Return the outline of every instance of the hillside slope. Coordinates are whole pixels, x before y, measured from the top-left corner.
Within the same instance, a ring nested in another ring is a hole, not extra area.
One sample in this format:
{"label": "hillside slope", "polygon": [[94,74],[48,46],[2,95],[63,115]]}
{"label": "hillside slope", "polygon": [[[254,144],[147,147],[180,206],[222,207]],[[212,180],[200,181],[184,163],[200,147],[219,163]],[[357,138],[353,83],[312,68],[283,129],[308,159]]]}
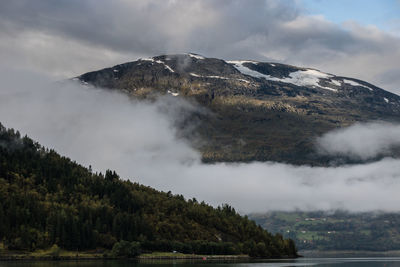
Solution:
{"label": "hillside slope", "polygon": [[231,161],[275,161],[301,164],[324,165],[333,159],[315,154],[314,141],[316,137],[335,128],[348,126],[356,122],[376,120],[399,121],[400,116],[400,97],[366,82],[355,79],[337,76],[321,72],[315,69],[303,68],[282,64],[251,61],[225,61],[220,59],[208,58],[193,54],[166,55],[143,59],[84,74],[76,78],[83,84],[123,91],[133,97],[151,99],[159,95],[167,94],[173,97],[181,97],[198,104],[209,112],[195,111],[188,115],[187,120],[181,123],[180,128],[185,129],[189,124],[198,126],[192,131],[182,131],[182,135],[201,151],[204,162]]}
{"label": "hillside slope", "polygon": [[121,180],[115,172],[107,171],[105,175],[94,173],[67,158],[62,157],[52,150],[45,149],[27,137],[21,138],[18,132],[7,129],[0,125],[0,257],[3,245],[7,250],[28,250],[33,251],[39,248],[47,248],[55,244],[62,248],[74,251],[98,248],[110,249],[119,241],[139,242],[143,251],[170,251],[175,250],[186,253],[209,254],[247,254],[258,257],[296,257],[296,251],[293,241],[283,239],[281,235],[272,235],[245,217],[240,216],[230,205],[214,208],[204,203],[199,203],[194,199],[186,200],[180,195],[173,195],[169,192],[165,193],[139,184]]}

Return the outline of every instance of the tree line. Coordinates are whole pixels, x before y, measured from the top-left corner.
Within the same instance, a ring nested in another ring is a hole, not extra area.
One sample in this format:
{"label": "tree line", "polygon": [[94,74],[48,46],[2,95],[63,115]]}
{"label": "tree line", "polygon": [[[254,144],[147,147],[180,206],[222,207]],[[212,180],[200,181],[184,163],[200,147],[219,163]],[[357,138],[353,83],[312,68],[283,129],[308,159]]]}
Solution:
{"label": "tree line", "polygon": [[272,235],[245,216],[240,216],[233,207],[226,204],[215,208],[203,202],[199,203],[196,199],[186,199],[181,195],[174,195],[170,192],[161,192],[149,187],[121,179],[115,171],[108,170],[104,173],[95,173],[89,168],[84,167],[50,149],[45,148],[27,136],[21,137],[19,132],[12,129],[7,129],[0,123],[0,240],[8,250],[31,250],[48,248],[54,245],[64,249],[77,251],[99,248],[109,249],[115,251],[137,251],[137,247],[144,251],[177,251],[186,253],[207,254],[248,254],[255,257],[296,257],[296,249],[293,240],[283,238],[280,234]]}

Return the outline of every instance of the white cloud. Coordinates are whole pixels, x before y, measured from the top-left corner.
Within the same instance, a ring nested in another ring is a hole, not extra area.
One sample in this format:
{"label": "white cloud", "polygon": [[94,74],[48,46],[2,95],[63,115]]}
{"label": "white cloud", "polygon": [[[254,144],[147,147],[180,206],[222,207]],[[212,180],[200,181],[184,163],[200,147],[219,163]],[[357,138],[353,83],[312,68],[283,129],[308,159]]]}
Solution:
{"label": "white cloud", "polygon": [[[131,101],[124,95],[103,90],[83,87],[77,84],[48,84],[48,78],[2,68],[0,72],[0,121],[6,126],[18,129],[47,146],[87,166],[92,164],[93,170],[103,171],[108,168],[116,170],[122,177],[164,190],[203,200],[214,205],[229,203],[239,210],[245,212],[276,210],[292,210],[298,208],[306,210],[343,208],[353,211],[363,211],[376,210],[399,211],[400,169],[400,160],[391,158],[368,164],[325,168],[321,167],[298,166],[269,162],[230,164],[221,163],[213,164],[201,164],[199,153],[177,137],[174,125],[177,118],[191,109],[192,105],[176,97],[163,98],[153,103]],[[368,140],[376,140],[382,132],[372,131]],[[338,142],[345,142],[339,135]]]}
{"label": "white cloud", "polygon": [[346,128],[344,128],[329,132],[325,134],[317,140],[318,147],[321,153],[331,155],[340,156],[344,156],[356,159],[366,160],[375,158],[378,156],[390,156],[392,149],[400,146],[400,125],[396,124],[381,122],[371,122],[369,123],[358,123]]}

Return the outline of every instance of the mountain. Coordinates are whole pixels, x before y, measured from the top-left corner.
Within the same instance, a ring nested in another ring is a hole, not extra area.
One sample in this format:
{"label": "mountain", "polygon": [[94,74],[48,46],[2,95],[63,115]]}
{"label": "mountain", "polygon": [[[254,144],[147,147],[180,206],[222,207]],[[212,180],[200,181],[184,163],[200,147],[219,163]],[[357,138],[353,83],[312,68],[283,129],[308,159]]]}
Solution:
{"label": "mountain", "polygon": [[[274,161],[298,164],[325,165],[335,159],[315,153],[315,138],[335,128],[348,126],[354,123],[376,120],[399,121],[400,116],[400,97],[361,80],[333,75],[314,69],[297,67],[283,64],[253,61],[229,61],[192,54],[180,54],[178,55],[165,55],[139,60],[84,74],[75,78],[84,84],[122,91],[133,97],[152,99],[160,95],[183,98],[202,107],[187,116],[186,120],[180,123],[181,135],[191,141],[193,145],[201,151],[203,162]],[[185,131],[189,124],[197,126],[190,131]],[[351,163],[351,159],[342,159],[347,163]]]}
{"label": "mountain", "polygon": [[293,241],[282,238],[281,234],[272,235],[246,217],[241,217],[230,205],[214,208],[204,203],[198,203],[195,199],[185,200],[182,195],[173,195],[169,192],[162,192],[133,182],[121,180],[115,172],[107,171],[105,175],[96,173],[51,150],[46,149],[27,137],[21,137],[19,133],[0,125],[0,259],[6,258],[13,249],[19,255],[25,251],[31,253],[39,249],[45,249],[53,246],[72,251],[72,255],[83,250],[110,251],[115,256],[129,256],[136,255],[139,247],[143,251],[177,251],[186,253],[209,254],[248,254],[255,257],[296,257],[296,250]]}
{"label": "mountain", "polygon": [[[260,62],[251,60],[229,61],[192,54],[165,55],[139,60],[84,74],[74,78],[85,85],[121,91],[132,97],[140,99],[152,99],[160,95],[181,98],[191,102],[197,107],[180,125],[181,135],[191,141],[193,145],[201,151],[204,162],[229,162],[272,161],[325,166],[334,163],[359,163],[363,161],[339,156],[331,156],[321,155],[316,152],[315,139],[320,136],[334,129],[349,126],[357,122],[365,122],[377,120],[391,122],[400,122],[400,96],[386,91],[369,83],[353,78],[338,76],[310,68],[299,67],[271,62]],[[373,213],[351,214],[340,212],[326,214],[322,212],[309,213],[300,212],[273,212],[265,214],[248,215],[266,229],[274,233],[283,233],[285,237],[292,238],[300,249],[325,250],[361,250],[376,251],[400,249],[398,227],[399,213]],[[400,150],[394,149],[391,156],[400,157]],[[381,159],[383,155],[370,160]]]}

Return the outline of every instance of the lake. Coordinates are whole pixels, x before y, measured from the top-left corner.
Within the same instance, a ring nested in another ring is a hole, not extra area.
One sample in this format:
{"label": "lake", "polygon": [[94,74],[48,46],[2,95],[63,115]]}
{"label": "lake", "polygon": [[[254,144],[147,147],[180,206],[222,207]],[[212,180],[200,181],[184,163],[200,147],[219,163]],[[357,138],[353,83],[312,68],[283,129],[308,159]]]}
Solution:
{"label": "lake", "polygon": [[0,262],[0,267],[72,267],[126,267],[130,266],[137,267],[149,267],[153,266],[164,267],[170,266],[179,267],[192,266],[223,267],[288,267],[293,266],[336,267],[400,267],[400,258],[300,258],[302,259],[255,262],[221,262],[199,261],[148,261],[144,262],[126,261],[34,261],[36,262],[20,261]]}

